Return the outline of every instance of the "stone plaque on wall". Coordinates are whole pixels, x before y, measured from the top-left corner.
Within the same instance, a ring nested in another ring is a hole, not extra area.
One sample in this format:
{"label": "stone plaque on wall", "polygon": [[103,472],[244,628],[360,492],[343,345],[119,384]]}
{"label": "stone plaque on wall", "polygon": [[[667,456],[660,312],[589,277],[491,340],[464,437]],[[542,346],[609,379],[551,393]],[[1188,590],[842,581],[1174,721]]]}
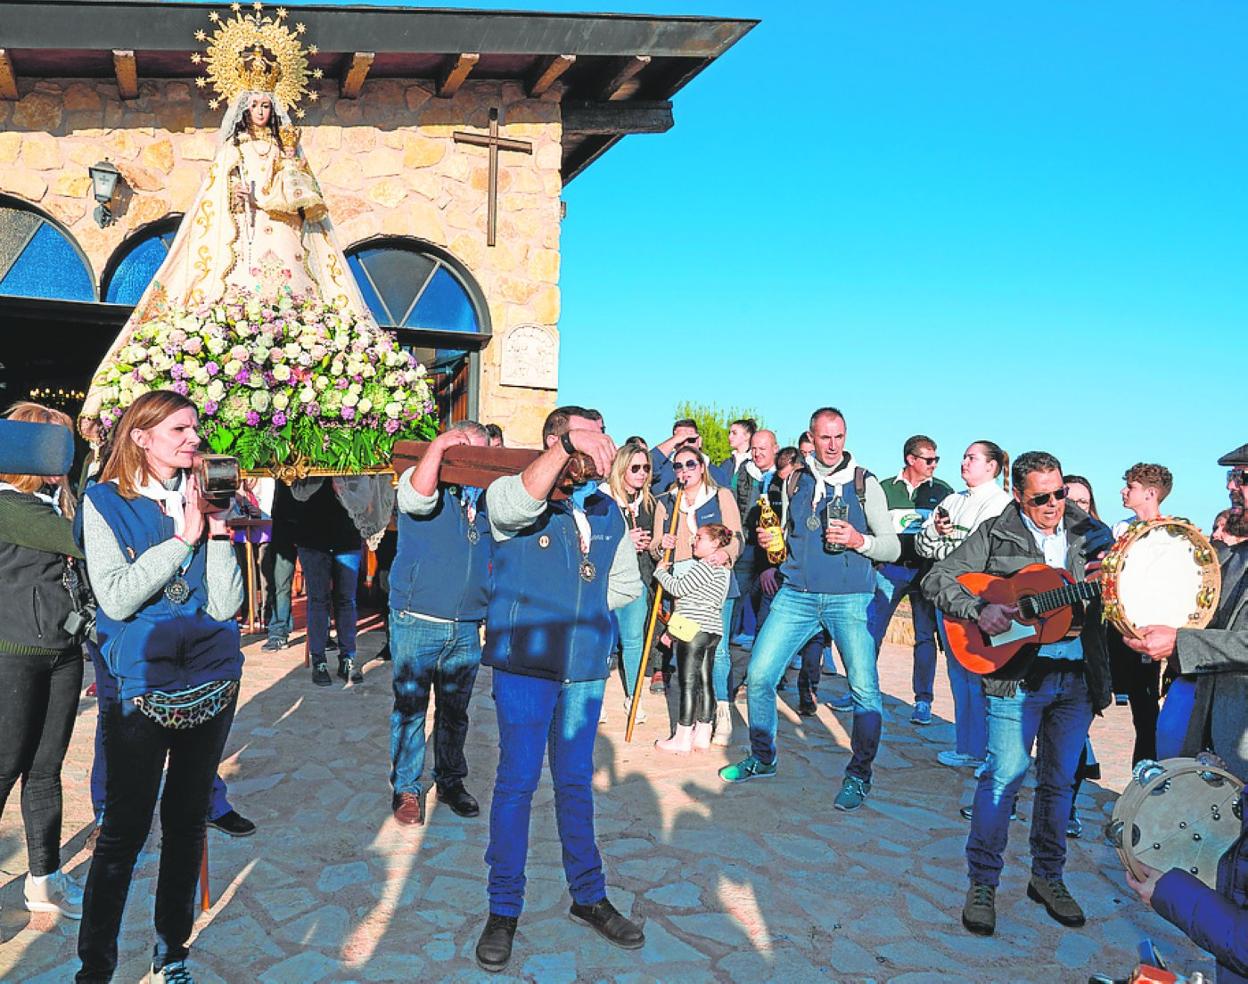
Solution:
{"label": "stone plaque on wall", "polygon": [[557,338],[553,329],[530,324],[517,326],[508,332],[502,340],[500,375],[500,383],[505,386],[545,389],[557,389],[557,359],[558,353]]}

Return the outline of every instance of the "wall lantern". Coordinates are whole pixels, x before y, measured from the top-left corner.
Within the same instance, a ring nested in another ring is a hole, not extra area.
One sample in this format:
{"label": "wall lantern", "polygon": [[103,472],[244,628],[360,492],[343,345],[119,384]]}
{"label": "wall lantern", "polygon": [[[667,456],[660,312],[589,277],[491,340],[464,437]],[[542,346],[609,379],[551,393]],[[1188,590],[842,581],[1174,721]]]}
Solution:
{"label": "wall lantern", "polygon": [[93,196],[98,203],[94,213],[95,220],[101,228],[111,225],[114,221],[110,206],[118,185],[121,175],[116,166],[106,159],[88,168],[92,184]]}

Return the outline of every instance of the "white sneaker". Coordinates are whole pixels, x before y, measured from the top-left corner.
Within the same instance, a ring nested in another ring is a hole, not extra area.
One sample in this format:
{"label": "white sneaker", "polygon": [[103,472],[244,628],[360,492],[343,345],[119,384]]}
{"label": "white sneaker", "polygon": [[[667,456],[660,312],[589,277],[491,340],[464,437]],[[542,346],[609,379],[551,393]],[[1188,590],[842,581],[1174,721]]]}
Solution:
{"label": "white sneaker", "polygon": [[25,882],[24,891],[25,905],[28,910],[34,912],[50,912],[59,914],[68,918],[77,920],[82,918],[83,889],[60,869],[43,878],[37,879],[33,875],[27,874]]}
{"label": "white sneaker", "polygon": [[967,754],[957,752],[953,750],[945,750],[938,753],[937,761],[941,764],[951,768],[975,768],[982,765],[982,760]]}
{"label": "white sneaker", "polygon": [[[644,724],[648,718],[644,708],[639,706],[635,723],[638,725]],[[625,714],[625,719],[627,722],[627,716],[630,710],[631,702],[627,697],[623,701],[623,707]]]}
{"label": "white sneaker", "polygon": [[719,702],[716,706],[716,712],[712,744],[717,746],[726,747],[730,745],[732,728],[731,707],[725,702]]}

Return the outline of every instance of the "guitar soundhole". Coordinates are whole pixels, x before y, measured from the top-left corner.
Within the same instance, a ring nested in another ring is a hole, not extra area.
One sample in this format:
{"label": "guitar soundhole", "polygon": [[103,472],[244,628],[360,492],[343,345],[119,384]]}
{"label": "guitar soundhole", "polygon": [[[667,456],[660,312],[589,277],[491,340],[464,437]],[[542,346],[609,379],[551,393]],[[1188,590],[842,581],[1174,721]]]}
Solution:
{"label": "guitar soundhole", "polygon": [[1024,596],[1018,600],[1019,614],[1020,618],[1024,620],[1033,620],[1037,617],[1031,596]]}

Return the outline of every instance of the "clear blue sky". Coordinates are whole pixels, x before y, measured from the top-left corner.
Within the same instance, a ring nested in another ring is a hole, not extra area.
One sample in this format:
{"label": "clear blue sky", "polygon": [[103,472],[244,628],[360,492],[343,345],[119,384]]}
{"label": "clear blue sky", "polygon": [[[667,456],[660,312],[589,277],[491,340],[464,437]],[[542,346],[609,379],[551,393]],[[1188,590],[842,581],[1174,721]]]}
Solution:
{"label": "clear blue sky", "polygon": [[[878,474],[896,471],[904,438],[921,431],[937,439],[943,459],[938,473],[957,487],[960,452],[974,438],[992,438],[1012,453],[1043,447],[1092,479],[1105,517],[1118,518],[1122,470],[1137,460],[1161,462],[1177,476],[1169,510],[1207,525],[1227,501],[1217,457],[1248,439],[1241,363],[1248,348],[1248,8],[1241,0],[1102,0],[818,2],[626,0],[598,10],[759,17],[763,23],[675,97],[675,127],[665,135],[628,137],[568,186],[563,243],[560,399],[600,407],[614,436],[665,437],[679,399],[757,408],[785,444],[803,430],[810,408],[835,403],[847,414],[850,449]],[[545,2],[537,10],[595,10],[593,3]],[[499,10],[519,4],[459,4]]]}

